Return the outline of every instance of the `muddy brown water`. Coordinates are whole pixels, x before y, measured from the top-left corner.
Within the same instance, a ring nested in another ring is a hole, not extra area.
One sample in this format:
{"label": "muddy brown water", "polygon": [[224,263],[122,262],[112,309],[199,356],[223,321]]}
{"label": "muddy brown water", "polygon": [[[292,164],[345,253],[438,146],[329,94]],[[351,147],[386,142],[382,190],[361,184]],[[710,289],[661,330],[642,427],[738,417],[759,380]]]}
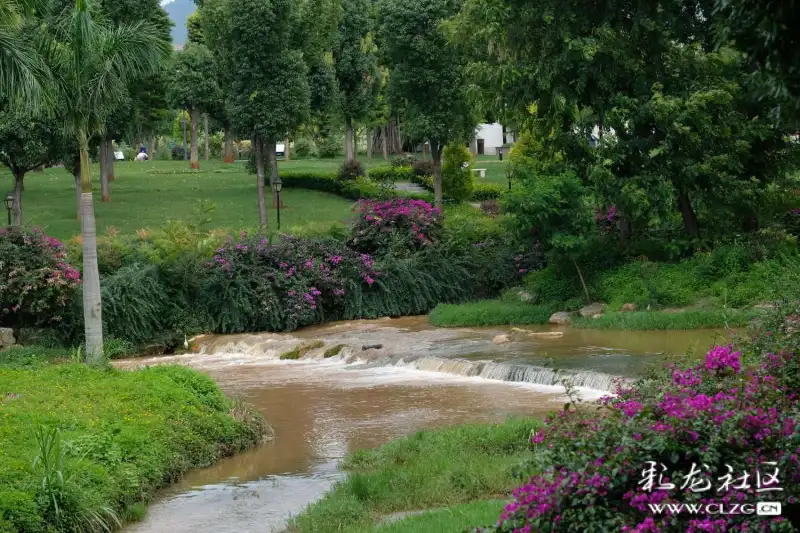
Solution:
{"label": "muddy brown water", "polygon": [[[635,377],[649,363],[660,364],[663,354],[699,354],[711,343],[725,338],[717,331],[621,332],[549,328],[439,329],[429,327],[423,317],[328,324],[289,334],[256,334],[199,338],[202,353],[121,361],[121,367],[171,363],[186,364],[211,375],[227,393],[243,396],[261,411],[274,430],[276,438],[252,450],[224,460],[207,469],[195,471],[161,493],[142,522],[125,527],[126,533],[237,533],[282,531],[288,518],[325,493],[344,474],[336,468],[339,460],[353,450],[375,447],[418,430],[470,422],[501,421],[512,415],[541,417],[565,402],[563,380],[566,375],[586,401],[597,398],[612,388],[615,376]],[[279,361],[279,355],[309,340],[321,340],[326,344],[296,361]],[[340,355],[324,359],[324,349],[344,343]],[[496,345],[491,339],[500,334],[508,334],[509,342]],[[382,348],[361,350],[365,346],[378,344]],[[565,369],[569,374],[554,372],[553,367]]]}

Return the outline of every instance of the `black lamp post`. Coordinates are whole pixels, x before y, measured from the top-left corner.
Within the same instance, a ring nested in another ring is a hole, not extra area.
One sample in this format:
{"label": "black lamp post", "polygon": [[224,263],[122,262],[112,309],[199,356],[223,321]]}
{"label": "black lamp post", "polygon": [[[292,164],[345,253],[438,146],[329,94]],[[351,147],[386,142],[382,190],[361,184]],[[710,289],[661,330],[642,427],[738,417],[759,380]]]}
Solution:
{"label": "black lamp post", "polygon": [[277,203],[277,227],[280,231],[281,224],[280,220],[281,198],[280,194],[282,187],[282,182],[279,176],[272,184],[274,192],[276,193],[277,199],[276,197]]}
{"label": "black lamp post", "polygon": [[14,194],[9,192],[4,199],[4,203],[7,210],[8,216],[8,226],[10,227],[12,224],[12,211],[14,207]]}
{"label": "black lamp post", "polygon": [[183,131],[183,138],[184,158],[185,162],[188,158],[187,147],[187,141],[186,120],[186,116],[185,111],[181,111],[181,119]]}

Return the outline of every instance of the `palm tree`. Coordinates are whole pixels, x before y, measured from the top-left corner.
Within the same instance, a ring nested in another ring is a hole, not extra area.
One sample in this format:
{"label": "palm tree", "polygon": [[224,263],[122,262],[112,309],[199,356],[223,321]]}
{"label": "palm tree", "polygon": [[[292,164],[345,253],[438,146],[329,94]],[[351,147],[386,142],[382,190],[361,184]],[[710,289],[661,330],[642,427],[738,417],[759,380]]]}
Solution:
{"label": "palm tree", "polygon": [[75,5],[58,14],[53,25],[54,39],[52,58],[52,67],[58,88],[58,97],[65,114],[65,124],[68,134],[76,140],[80,155],[81,202],[80,209],[83,256],[83,298],[85,329],[85,343],[87,362],[96,363],[103,359],[102,313],[96,242],[96,235],[89,150],[89,140],[92,135],[103,133],[106,118],[118,99],[118,95],[126,93],[129,81],[155,73],[171,51],[170,43],[162,39],[154,27],[146,23],[109,27],[92,18],[93,0],[75,0]]}
{"label": "palm tree", "polygon": [[22,108],[32,111],[38,111],[42,103],[46,102],[46,91],[49,79],[49,70],[30,39],[25,37],[26,22],[44,6],[44,0],[1,0],[0,5],[0,93],[8,96],[10,100],[19,100]]}

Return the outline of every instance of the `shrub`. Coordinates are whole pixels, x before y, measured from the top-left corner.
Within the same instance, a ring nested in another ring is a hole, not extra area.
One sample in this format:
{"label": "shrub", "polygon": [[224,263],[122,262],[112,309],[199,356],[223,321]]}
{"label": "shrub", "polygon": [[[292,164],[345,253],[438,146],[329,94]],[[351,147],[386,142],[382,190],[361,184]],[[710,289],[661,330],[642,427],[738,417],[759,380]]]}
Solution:
{"label": "shrub", "polygon": [[320,137],[317,141],[317,151],[320,158],[335,158],[342,155],[342,140],[341,136],[331,135],[332,136]]}
{"label": "shrub", "polygon": [[171,148],[171,154],[172,160],[183,160],[184,158],[185,152],[183,147],[177,144]]}
{"label": "shrub", "polygon": [[462,201],[469,199],[472,195],[474,178],[471,168],[472,157],[468,149],[460,144],[448,144],[445,148],[442,155],[442,166],[441,170],[443,194],[455,200]]}
{"label": "shrub", "polygon": [[501,198],[505,190],[501,185],[486,183],[474,183],[471,199],[473,201],[496,200]]}
{"label": "shrub", "polygon": [[38,230],[29,230],[21,228],[0,228],[0,326],[11,327],[54,324],[62,320],[69,301],[80,283],[80,271],[67,263],[65,250],[62,243]]}
{"label": "shrub", "polygon": [[316,148],[312,139],[305,137],[299,137],[294,140],[292,151],[292,157],[305,158],[316,156],[317,154]]}
{"label": "shrub", "polygon": [[342,182],[353,181],[360,177],[364,176],[364,170],[359,160],[355,159],[351,159],[342,164],[338,172],[337,177]]}
{"label": "shrub", "polygon": [[433,161],[429,160],[418,160],[413,163],[412,168],[415,175],[423,177],[426,176],[433,176],[434,172],[434,166]]}
{"label": "shrub", "polygon": [[442,227],[441,213],[426,202],[419,200],[396,199],[383,202],[377,202],[369,200],[362,200],[355,209],[356,215],[353,225],[351,241],[352,246],[369,253],[385,252],[392,250],[413,251],[434,244],[440,236]]}
{"label": "shrub", "polygon": [[[713,346],[700,364],[674,363],[631,384],[618,386],[615,397],[601,399],[601,410],[566,410],[548,418],[546,427],[531,438],[537,449],[525,484],[514,491],[514,500],[506,508],[493,532],[503,533],[515,531],[793,531],[789,523],[780,518],[754,521],[750,514],[653,514],[651,504],[718,502],[727,505],[752,505],[764,497],[754,490],[782,488],[780,499],[792,507],[800,496],[800,464],[795,453],[800,432],[796,417],[800,414],[800,398],[796,393],[800,371],[796,340],[784,337],[781,352],[763,352],[751,342],[745,342],[750,359],[743,358],[741,346]],[[779,317],[779,321],[793,321],[793,315]],[[777,482],[770,477],[780,472]]]}
{"label": "shrub", "polygon": [[412,167],[417,160],[415,155],[410,153],[404,153],[404,154],[393,157],[390,164],[395,167]]}
{"label": "shrub", "polygon": [[501,206],[497,200],[483,200],[480,205],[481,212],[489,216],[494,217],[498,216],[501,211]]}

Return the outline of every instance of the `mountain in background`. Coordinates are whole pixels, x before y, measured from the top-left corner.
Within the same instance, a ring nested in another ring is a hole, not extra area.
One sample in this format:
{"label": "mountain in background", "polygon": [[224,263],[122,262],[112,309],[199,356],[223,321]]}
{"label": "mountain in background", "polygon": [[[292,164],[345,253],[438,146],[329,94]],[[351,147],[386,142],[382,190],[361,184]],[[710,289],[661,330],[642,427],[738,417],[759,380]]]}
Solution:
{"label": "mountain in background", "polygon": [[187,39],[186,19],[196,10],[196,6],[193,0],[174,0],[166,4],[162,3],[163,7],[174,24],[172,31],[172,35],[173,43],[177,45],[184,45]]}

